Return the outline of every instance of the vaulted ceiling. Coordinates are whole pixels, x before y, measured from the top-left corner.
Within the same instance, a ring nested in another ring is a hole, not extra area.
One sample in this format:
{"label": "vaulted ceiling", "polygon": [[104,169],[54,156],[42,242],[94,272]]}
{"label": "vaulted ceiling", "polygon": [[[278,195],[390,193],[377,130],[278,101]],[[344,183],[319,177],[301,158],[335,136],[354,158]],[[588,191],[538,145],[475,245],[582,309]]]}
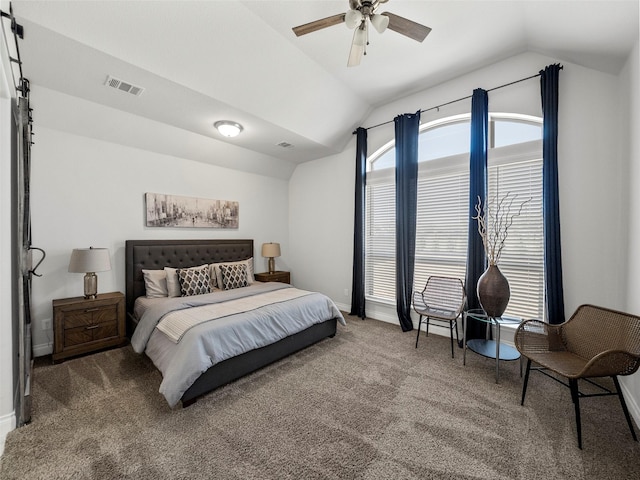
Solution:
{"label": "vaulted ceiling", "polygon": [[[25,31],[20,46],[24,75],[42,93],[33,97],[35,124],[113,142],[238,169],[287,178],[298,163],[342,152],[357,127],[374,107],[528,50],[615,75],[620,71],[638,37],[638,0],[568,1],[420,1],[392,0],[380,5],[379,12],[389,11],[433,28],[422,44],[389,30],[380,35],[372,29],[367,53],[359,67],[346,67],[353,32],[341,24],[296,38],[291,27],[347,11],[348,0],[164,1],[12,1],[13,11]],[[232,119],[244,125],[244,133],[232,139],[221,137],[213,128],[214,121]],[[104,86],[108,75],[144,88],[139,97]],[[286,148],[276,145],[283,142],[293,145]]]}

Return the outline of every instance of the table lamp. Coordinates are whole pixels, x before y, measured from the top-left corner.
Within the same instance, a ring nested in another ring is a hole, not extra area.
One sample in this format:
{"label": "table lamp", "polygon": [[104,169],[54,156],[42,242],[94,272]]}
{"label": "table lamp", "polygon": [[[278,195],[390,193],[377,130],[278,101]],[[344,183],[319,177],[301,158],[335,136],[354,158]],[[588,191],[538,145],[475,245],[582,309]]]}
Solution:
{"label": "table lamp", "polygon": [[111,269],[109,250],[106,248],[96,248],[91,247],[87,248],[73,249],[68,268],[68,272],[77,273],[85,273],[84,280],[84,295],[85,299],[95,299],[97,294],[97,276],[94,272],[107,271]]}
{"label": "table lamp", "polygon": [[264,243],[262,246],[262,257],[268,257],[269,259],[268,265],[270,274],[274,273],[275,269],[275,262],[274,258],[281,256],[280,243],[275,243],[269,242],[271,243]]}

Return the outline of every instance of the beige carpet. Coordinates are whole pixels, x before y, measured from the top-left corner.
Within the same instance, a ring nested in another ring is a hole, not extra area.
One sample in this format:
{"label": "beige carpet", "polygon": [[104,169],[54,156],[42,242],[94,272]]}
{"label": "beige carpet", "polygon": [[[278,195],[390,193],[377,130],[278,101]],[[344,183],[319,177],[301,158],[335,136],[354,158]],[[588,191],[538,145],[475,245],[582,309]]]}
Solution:
{"label": "beige carpet", "polygon": [[0,465],[0,479],[492,479],[640,479],[640,444],[633,441],[616,397],[583,400],[583,451],[577,448],[572,404],[568,389],[539,374],[532,374],[526,405],[519,405],[521,384],[518,362],[502,363],[501,384],[494,384],[494,362],[469,352],[466,366],[462,366],[462,350],[451,360],[448,338],[431,336],[414,349],[415,332],[402,334],[398,326],[349,317],[334,339],[327,340],[212,393],[186,409],[170,409],[157,390],[161,377],[147,358],[125,347],[75,359],[56,366],[40,366],[34,370],[32,423],[9,434]]}

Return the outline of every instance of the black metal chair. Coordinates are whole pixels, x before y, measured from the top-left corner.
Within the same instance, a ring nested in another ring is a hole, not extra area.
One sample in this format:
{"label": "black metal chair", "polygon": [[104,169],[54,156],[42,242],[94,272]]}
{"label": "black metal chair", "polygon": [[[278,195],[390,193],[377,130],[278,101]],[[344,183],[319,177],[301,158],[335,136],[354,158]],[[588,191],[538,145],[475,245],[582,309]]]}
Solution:
{"label": "black metal chair", "polygon": [[416,341],[416,347],[417,349],[420,333],[420,329],[423,317],[426,317],[426,334],[428,335],[430,320],[435,320],[441,322],[447,322],[450,330],[451,346],[452,359],[454,355],[453,330],[455,327],[456,335],[456,339],[459,344],[459,337],[457,325],[457,321],[463,311],[466,298],[463,282],[458,278],[435,276],[430,276],[422,292],[415,292],[413,300],[413,308],[420,316]]}
{"label": "black metal chair", "polygon": [[[638,440],[621,390],[617,376],[634,374],[640,367],[640,317],[610,309],[588,305],[581,305],[567,322],[557,325],[553,325],[537,320],[527,320],[520,324],[515,334],[515,345],[522,355],[527,358],[527,364],[522,393],[521,405],[524,404],[530,370],[539,371],[570,388],[575,411],[578,445],[582,450],[580,409],[579,402],[580,398],[610,395],[618,396],[633,439]],[[594,393],[586,394],[579,391],[577,382],[581,379],[600,388],[602,393]],[[598,377],[612,377],[616,390],[615,392],[591,380]],[[568,379],[568,384],[548,373],[553,372],[561,377]],[[540,365],[540,367],[531,368],[532,361]]]}

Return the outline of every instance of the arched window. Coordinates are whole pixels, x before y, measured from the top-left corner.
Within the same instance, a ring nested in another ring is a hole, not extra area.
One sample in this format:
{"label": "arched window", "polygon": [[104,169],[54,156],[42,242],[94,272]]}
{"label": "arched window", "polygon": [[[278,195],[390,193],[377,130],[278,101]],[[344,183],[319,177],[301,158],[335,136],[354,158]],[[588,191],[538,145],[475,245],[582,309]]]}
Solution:
{"label": "arched window", "polygon": [[[490,135],[488,161],[488,197],[501,196],[508,192],[517,195],[517,203],[529,199],[520,216],[513,222],[500,262],[500,269],[510,281],[511,297],[506,314],[525,318],[543,318],[542,165],[542,122],[540,118],[520,115],[493,113],[490,117]],[[469,202],[469,173],[470,115],[461,115],[422,125],[419,141],[419,165],[415,273],[414,289],[421,289],[430,275],[454,276],[463,279],[465,275]],[[365,252],[366,258],[365,289],[368,300],[395,304],[395,144],[391,142],[370,156],[367,167]]]}

